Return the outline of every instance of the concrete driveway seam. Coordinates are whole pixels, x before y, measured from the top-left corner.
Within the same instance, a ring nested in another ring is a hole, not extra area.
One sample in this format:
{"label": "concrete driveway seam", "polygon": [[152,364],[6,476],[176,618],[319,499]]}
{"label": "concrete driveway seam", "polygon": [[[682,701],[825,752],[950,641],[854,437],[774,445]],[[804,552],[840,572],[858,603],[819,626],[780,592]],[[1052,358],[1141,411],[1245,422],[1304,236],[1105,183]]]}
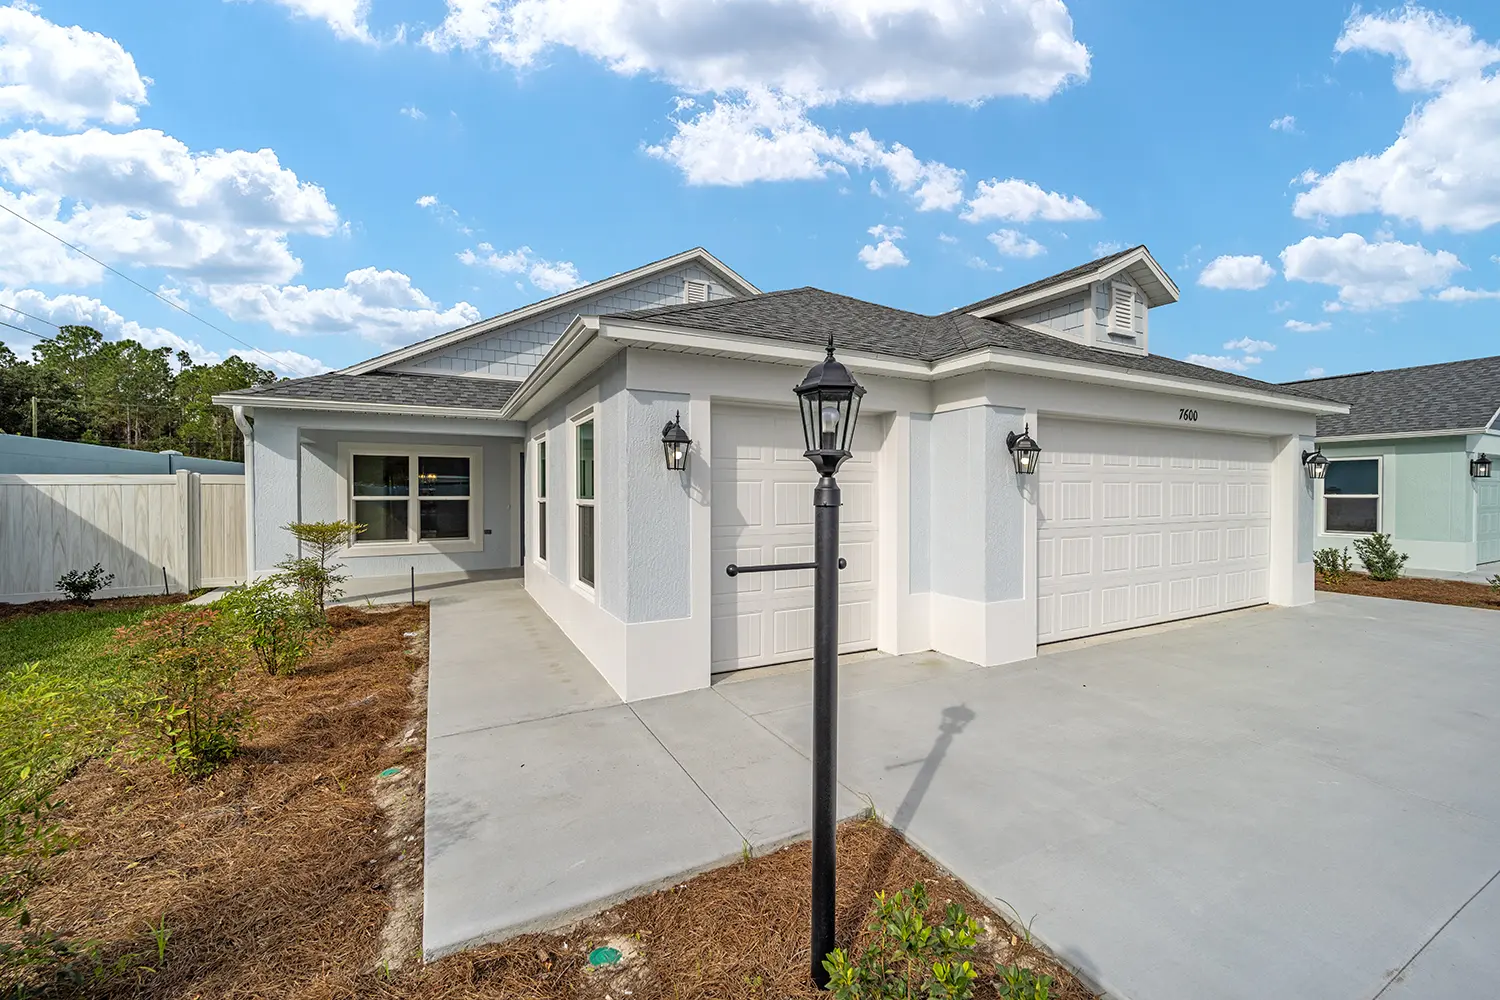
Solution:
{"label": "concrete driveway seam", "polygon": [[1500,870],[1497,870],[1467,899],[1454,912],[1413,954],[1371,999],[1378,1000],[1396,983],[1417,960],[1443,933],[1459,916],[1471,904],[1500,876]]}
{"label": "concrete driveway seam", "polygon": [[626,706],[639,724],[645,729],[694,786],[745,843],[749,842],[742,830],[725,812],[666,744],[644,720],[632,705],[626,702]]}

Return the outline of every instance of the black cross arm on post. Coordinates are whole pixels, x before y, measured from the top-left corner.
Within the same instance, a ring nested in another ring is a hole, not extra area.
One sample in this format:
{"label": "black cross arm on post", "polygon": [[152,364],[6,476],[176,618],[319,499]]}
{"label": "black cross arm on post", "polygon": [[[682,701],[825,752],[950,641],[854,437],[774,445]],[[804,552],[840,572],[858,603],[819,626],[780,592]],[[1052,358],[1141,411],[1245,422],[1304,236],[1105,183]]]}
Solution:
{"label": "black cross arm on post", "polygon": [[[806,570],[816,569],[816,562],[807,562],[803,563],[772,564],[745,566],[739,566],[735,564],[729,564],[726,568],[727,575],[733,577],[747,573],[774,572]],[[840,557],[837,564],[840,570],[847,568],[846,558]]]}

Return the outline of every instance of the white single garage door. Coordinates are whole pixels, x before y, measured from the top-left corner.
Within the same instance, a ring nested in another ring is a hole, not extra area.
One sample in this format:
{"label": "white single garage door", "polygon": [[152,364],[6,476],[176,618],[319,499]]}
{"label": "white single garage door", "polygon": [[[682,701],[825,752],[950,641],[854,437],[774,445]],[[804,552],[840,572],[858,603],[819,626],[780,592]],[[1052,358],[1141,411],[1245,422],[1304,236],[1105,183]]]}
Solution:
{"label": "white single garage door", "polygon": [[1046,643],[1264,603],[1268,600],[1271,451],[1269,439],[1161,428],[1043,419],[1037,437],[1043,448],[1039,469],[1038,640]]}
{"label": "white single garage door", "polygon": [[1500,480],[1478,480],[1478,527],[1477,540],[1478,544],[1477,561],[1482,564],[1500,561]]}
{"label": "white single garage door", "polygon": [[[811,658],[813,638],[813,571],[726,576],[725,569],[731,562],[742,565],[813,561],[813,491],[818,475],[804,455],[798,412],[792,409],[715,406],[712,421],[712,671],[717,672]],[[839,648],[842,653],[874,648],[877,553],[876,483],[879,436],[875,420],[867,415],[857,427],[854,453],[837,476],[842,492],[840,551],[849,565],[840,574]]]}

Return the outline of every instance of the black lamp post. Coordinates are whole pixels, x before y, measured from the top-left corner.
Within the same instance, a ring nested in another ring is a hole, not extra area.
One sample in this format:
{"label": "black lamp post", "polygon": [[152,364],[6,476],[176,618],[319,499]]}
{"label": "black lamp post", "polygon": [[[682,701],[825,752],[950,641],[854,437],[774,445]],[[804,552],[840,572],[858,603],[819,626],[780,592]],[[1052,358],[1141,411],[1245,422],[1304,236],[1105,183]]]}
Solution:
{"label": "black lamp post", "polygon": [[663,428],[662,441],[667,469],[671,471],[681,471],[685,469],[688,451],[692,441],[681,425],[680,411],[678,411],[673,421],[668,422]]}
{"label": "black lamp post", "polygon": [[1318,449],[1311,452],[1306,451],[1302,452],[1302,460],[1309,479],[1318,480],[1326,478],[1329,461]]}
{"label": "black lamp post", "polygon": [[813,702],[814,729],[813,752],[814,811],[812,820],[811,951],[812,978],[819,987],[826,987],[829,977],[822,961],[835,947],[836,808],[838,551],[840,491],[834,476],[850,453],[860,403],[865,391],[842,363],[835,359],[831,336],[825,360],[814,366],[795,390],[801,409],[807,456],[821,475],[814,493],[815,521],[815,572]]}
{"label": "black lamp post", "polygon": [[1471,475],[1474,478],[1490,478],[1492,467],[1492,461],[1485,453],[1481,453],[1470,463]]}

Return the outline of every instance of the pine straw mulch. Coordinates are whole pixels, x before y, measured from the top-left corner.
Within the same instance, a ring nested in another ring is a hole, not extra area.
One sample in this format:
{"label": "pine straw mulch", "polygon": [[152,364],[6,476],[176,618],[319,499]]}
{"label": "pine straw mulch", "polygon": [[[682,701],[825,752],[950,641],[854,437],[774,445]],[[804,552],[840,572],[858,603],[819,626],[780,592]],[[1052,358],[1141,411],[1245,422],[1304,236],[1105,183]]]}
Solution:
{"label": "pine straw mulch", "polygon": [[1337,585],[1330,584],[1319,574],[1316,584],[1317,590],[1339,593],[1413,601],[1500,610],[1500,592],[1487,584],[1456,580],[1405,577],[1391,581],[1376,581],[1361,573],[1350,573]]}
{"label": "pine straw mulch", "polygon": [[180,604],[191,599],[196,595],[189,593],[175,593],[101,599],[86,603],[62,598],[36,601],[20,604],[0,604],[0,621],[62,611],[110,611],[125,612],[166,605]]}
{"label": "pine straw mulch", "polygon": [[[200,785],[174,780],[156,764],[122,757],[94,761],[62,789],[69,823],[81,836],[32,903],[42,925],[100,943],[106,961],[128,956],[125,973],[87,992],[100,1000],[167,1000],[267,998],[418,1000],[656,1000],[777,1000],[823,996],[808,982],[809,844],[803,843],[700,875],[676,887],[634,899],[558,933],[527,935],[424,965],[413,961],[419,947],[426,608],[332,610],[337,639],[289,679],[253,678],[258,726],[240,758]],[[926,883],[935,908],[956,899],[984,924],[979,997],[996,997],[988,974],[996,963],[1018,963],[1055,975],[1054,999],[1094,998],[1078,981],[895,832],[875,821],[851,821],[839,831],[839,940],[860,948],[874,893]],[[603,970],[590,969],[586,955],[597,945],[616,946],[625,959]],[[161,967],[147,924],[171,929]],[[391,765],[404,769],[392,779],[377,776]]]}

